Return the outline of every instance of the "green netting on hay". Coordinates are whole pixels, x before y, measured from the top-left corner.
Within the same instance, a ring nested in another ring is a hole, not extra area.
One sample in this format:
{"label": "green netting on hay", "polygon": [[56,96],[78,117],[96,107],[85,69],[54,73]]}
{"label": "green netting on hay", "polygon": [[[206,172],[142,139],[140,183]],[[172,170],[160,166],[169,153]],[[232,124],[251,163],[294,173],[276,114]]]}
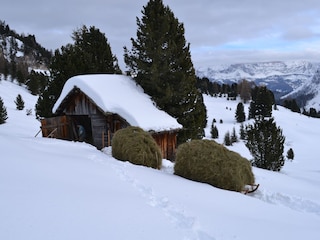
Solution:
{"label": "green netting on hay", "polygon": [[112,156],[117,159],[124,161],[128,161],[134,164],[150,167],[157,169],[161,168],[162,161],[161,152],[159,147],[153,138],[149,133],[138,127],[133,127],[131,126],[117,131],[113,137],[112,142]]}
{"label": "green netting on hay", "polygon": [[176,155],[176,160],[174,168],[174,172],[175,174],[186,178],[192,180],[209,184],[216,187],[228,190],[237,191],[241,192],[246,184],[254,184],[254,176],[252,172],[251,166],[249,161],[238,154],[229,150],[222,145],[210,140],[194,140],[183,144],[178,147]]}

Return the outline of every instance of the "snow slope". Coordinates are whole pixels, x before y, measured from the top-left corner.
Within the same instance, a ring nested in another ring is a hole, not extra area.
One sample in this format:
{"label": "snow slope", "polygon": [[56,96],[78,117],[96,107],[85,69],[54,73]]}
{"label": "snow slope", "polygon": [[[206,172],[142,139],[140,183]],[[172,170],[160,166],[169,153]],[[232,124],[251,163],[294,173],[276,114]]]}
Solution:
{"label": "snow slope", "polygon": [[[317,147],[320,134],[319,119],[314,119],[290,112],[280,107],[274,114],[277,123],[281,126],[286,137],[286,150],[291,146],[295,152],[295,159],[291,162],[287,162],[281,172],[277,173],[254,168],[256,181],[262,185],[254,195],[247,195],[215,188],[211,186],[187,180],[172,174],[172,164],[164,159],[162,171],[118,161],[110,156],[110,149],[106,149],[102,152],[87,144],[82,143],[35,137],[40,125],[34,116],[26,116],[25,111],[16,111],[14,101],[19,92],[26,103],[26,108],[33,108],[37,98],[30,95],[22,88],[9,82],[0,81],[0,93],[8,112],[7,124],[0,125],[0,239],[50,239],[58,240],[69,239],[162,239],[196,239],[201,240],[244,239],[318,239],[320,234],[320,164],[317,157]],[[208,111],[208,123],[210,127],[212,119],[223,120],[223,124],[217,123],[221,142],[225,132],[240,127],[235,123],[234,116],[237,102],[226,101],[222,98],[213,98],[204,96]],[[241,141],[230,148],[249,158],[250,154]],[[208,138],[210,130],[208,126],[206,133]]]}

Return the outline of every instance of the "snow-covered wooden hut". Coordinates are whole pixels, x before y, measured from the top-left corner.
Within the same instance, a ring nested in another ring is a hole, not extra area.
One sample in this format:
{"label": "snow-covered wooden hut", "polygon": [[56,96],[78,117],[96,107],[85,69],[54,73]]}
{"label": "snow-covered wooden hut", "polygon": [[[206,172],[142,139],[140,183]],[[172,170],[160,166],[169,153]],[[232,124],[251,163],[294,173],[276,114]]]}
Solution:
{"label": "snow-covered wooden hut", "polygon": [[163,111],[157,108],[153,101],[133,79],[127,76],[111,74],[94,74],[90,75],[81,75],[70,78],[65,84],[61,93],[52,110],[55,117],[43,119],[41,122],[42,133],[44,137],[51,136],[57,138],[71,140],[79,140],[78,128],[81,126],[85,129],[85,141],[95,146],[99,149],[111,145],[112,136],[118,130],[130,126],[136,126],[140,127],[146,131],[150,132],[160,147],[164,158],[173,160],[175,154],[177,133],[182,127],[177,120]]}

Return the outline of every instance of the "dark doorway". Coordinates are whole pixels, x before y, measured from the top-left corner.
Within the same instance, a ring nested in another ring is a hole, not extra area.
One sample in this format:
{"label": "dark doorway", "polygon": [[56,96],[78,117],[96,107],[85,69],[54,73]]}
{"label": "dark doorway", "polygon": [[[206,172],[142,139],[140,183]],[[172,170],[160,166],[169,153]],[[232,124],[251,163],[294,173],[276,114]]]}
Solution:
{"label": "dark doorway", "polygon": [[[72,118],[74,126],[75,136],[76,136],[76,140],[84,141],[91,144],[93,143],[92,132],[91,120],[89,116],[87,115],[73,115]],[[84,132],[84,133],[82,132],[83,130]],[[83,134],[85,135],[82,135]],[[82,138],[84,139],[81,139]]]}

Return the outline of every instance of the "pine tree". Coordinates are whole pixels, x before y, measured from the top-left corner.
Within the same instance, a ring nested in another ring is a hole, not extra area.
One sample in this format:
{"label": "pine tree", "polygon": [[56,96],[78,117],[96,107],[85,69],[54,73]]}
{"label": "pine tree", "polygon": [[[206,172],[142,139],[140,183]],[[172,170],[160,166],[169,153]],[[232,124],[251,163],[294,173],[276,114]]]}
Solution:
{"label": "pine tree", "polygon": [[287,159],[292,160],[294,159],[294,152],[292,148],[290,148],[287,152]]}
{"label": "pine tree", "polygon": [[6,106],[5,108],[4,103],[1,97],[0,98],[0,124],[1,124],[5,123],[8,118],[7,113]]}
{"label": "pine tree", "polygon": [[184,36],[184,26],[178,20],[168,6],[164,6],[162,0],[151,0],[143,7],[141,19],[137,18],[137,39],[131,38],[132,48],[130,51],[125,47],[125,62],[131,75],[139,85],[141,85],[145,92],[150,95],[160,109],[164,110],[177,119],[179,123],[183,125],[183,129],[179,133],[178,140],[180,143],[190,139],[198,139],[204,136],[204,128],[206,125],[206,109],[204,104],[202,95],[196,88],[196,77],[190,53],[190,44],[186,44]]}
{"label": "pine tree", "polygon": [[227,132],[226,133],[224,137],[224,144],[227,146],[231,146],[232,144],[231,137],[230,136],[230,132],[229,131]]}
{"label": "pine tree", "polygon": [[283,106],[289,109],[294,112],[300,113],[301,112],[299,107],[295,99],[286,99],[285,101],[284,99]]}
{"label": "pine tree", "polygon": [[105,34],[101,33],[100,30],[92,26],[89,28],[82,26],[83,27],[73,32],[72,37],[74,41],[74,44],[68,44],[59,50],[56,50],[50,65],[50,74],[51,78],[46,89],[40,94],[36,107],[37,116],[48,117],[52,116],[51,110],[62,90],[64,83],[72,76],[83,74],[106,73],[112,74],[113,73],[119,74],[121,73],[116,56],[112,54],[111,49]]}
{"label": "pine tree", "polygon": [[218,130],[214,123],[214,122],[213,120],[211,127],[211,136],[213,139],[217,139],[219,136]]}
{"label": "pine tree", "polygon": [[246,138],[246,133],[243,123],[241,123],[240,128],[240,138],[241,140],[245,140]]}
{"label": "pine tree", "polygon": [[244,106],[242,102],[238,103],[235,115],[236,121],[240,123],[244,122],[246,118],[244,110]]}
{"label": "pine tree", "polygon": [[21,95],[19,93],[18,96],[17,95],[15,102],[17,111],[18,110],[23,110],[24,108],[24,104],[25,104],[23,100]]}
{"label": "pine tree", "polygon": [[256,118],[254,124],[248,126],[247,133],[247,140],[246,145],[251,153],[253,157],[252,165],[257,167],[269,170],[276,171],[280,171],[284,163],[284,157],[283,155],[285,138],[282,133],[282,130],[278,127],[276,125],[273,118],[267,120],[260,118],[261,119]]}
{"label": "pine tree", "polygon": [[309,110],[309,115],[310,117],[314,117],[314,118],[318,117],[318,113],[317,113],[316,109],[311,107]]}
{"label": "pine tree", "polygon": [[238,137],[236,133],[235,129],[234,127],[230,138],[232,144],[233,143],[234,143],[238,142]]}
{"label": "pine tree", "polygon": [[39,72],[34,72],[36,71],[32,70],[29,75],[28,79],[26,83],[27,86],[29,91],[34,95],[37,95],[43,92],[49,81],[49,77],[43,73]]}
{"label": "pine tree", "polygon": [[259,117],[257,118],[264,117],[271,117],[272,115],[272,106],[275,102],[274,95],[270,90],[268,90],[266,86],[261,86],[259,87],[255,87],[252,91],[252,101],[250,102],[249,113],[249,119]]}

